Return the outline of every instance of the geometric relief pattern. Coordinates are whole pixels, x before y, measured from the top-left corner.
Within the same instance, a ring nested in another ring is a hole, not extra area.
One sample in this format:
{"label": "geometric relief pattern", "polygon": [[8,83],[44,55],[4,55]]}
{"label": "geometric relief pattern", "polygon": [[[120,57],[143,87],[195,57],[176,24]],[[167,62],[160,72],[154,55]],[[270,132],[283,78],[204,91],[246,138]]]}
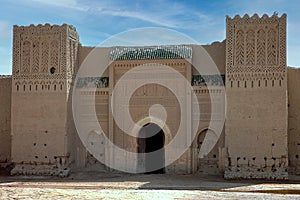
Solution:
{"label": "geometric relief pattern", "polygon": [[[26,27],[24,26],[14,26],[13,35],[13,75],[12,79],[14,83],[19,82],[16,86],[16,90],[25,92],[40,91],[62,91],[71,86],[68,78],[68,74],[66,77],[66,69],[73,69],[77,63],[74,58],[77,54],[79,38],[75,27],[70,26],[65,24],[61,26],[48,24],[42,25],[40,24],[36,26],[32,25]],[[67,42],[71,37],[73,41],[72,50],[71,49]],[[73,60],[69,61],[67,58],[71,53]],[[72,67],[68,62],[72,63]]]}
{"label": "geometric relief pattern", "polygon": [[63,90],[64,88],[65,82],[63,79],[59,80],[47,80],[49,81],[41,80],[23,79],[18,79],[20,80],[16,80],[14,84],[15,91],[20,92],[28,92],[45,91],[58,92]]}
{"label": "geometric relief pattern", "polygon": [[263,72],[259,73],[260,72],[256,73],[250,72],[251,73],[243,72],[245,73],[240,73],[228,74],[226,77],[227,80],[230,81],[237,81],[235,80],[242,81],[247,81],[256,80],[254,81],[263,80],[283,80],[284,78],[284,74],[280,72],[273,72],[267,73]]}
{"label": "geometric relief pattern", "polygon": [[60,56],[59,48],[59,44],[58,40],[52,40],[50,44],[51,45],[50,62],[50,66],[51,66],[50,68],[54,67],[54,68],[58,69],[59,63],[59,54]]}
{"label": "geometric relief pattern", "polygon": [[285,16],[280,18],[279,21],[279,30],[278,28],[279,36],[279,41],[276,43],[280,43],[278,45],[278,49],[279,53],[278,57],[279,61],[278,59],[279,66],[286,66],[286,14]]}
{"label": "geometric relief pattern", "polygon": [[32,48],[33,46],[32,55],[32,67],[31,72],[36,73],[40,72],[39,71],[39,59],[40,61],[39,56],[39,41],[35,40],[34,42],[33,40],[33,44]]}
{"label": "geometric relief pattern", "polygon": [[259,31],[258,29],[257,36],[257,64],[259,65],[263,65],[265,64],[266,54],[266,35],[264,30],[260,29]]}
{"label": "geometric relief pattern", "polygon": [[22,69],[21,67],[22,73],[29,73],[30,71],[30,59],[31,43],[28,41],[24,41],[22,45]]}
{"label": "geometric relief pattern", "polygon": [[233,18],[227,17],[226,24],[226,81],[235,81],[246,80],[244,81],[274,80],[281,81],[286,79],[286,14],[284,14],[280,17],[276,14],[270,17],[266,15],[260,17],[255,13],[251,18],[246,14],[243,18],[238,15]]}
{"label": "geometric relief pattern", "polygon": [[41,56],[41,71],[39,72],[46,73],[48,72],[49,62],[49,44],[47,40],[43,40],[41,44],[42,45]]}
{"label": "geometric relief pattern", "polygon": [[236,40],[236,55],[235,60],[237,65],[243,65],[244,63],[244,52],[245,54],[244,47],[245,47],[244,40],[245,42],[244,37],[244,32],[242,30],[238,30],[240,31],[237,31]]}
{"label": "geometric relief pattern", "polygon": [[66,46],[67,40],[66,36],[63,32],[62,36],[61,45],[61,57],[59,69],[61,73],[62,73],[66,72],[67,60],[66,56],[67,48]]}
{"label": "geometric relief pattern", "polygon": [[20,35],[14,35],[13,42],[13,75],[19,74],[20,72],[20,51],[21,53],[20,48]]}
{"label": "geometric relief pattern", "polygon": [[255,63],[255,34],[253,30],[249,30],[246,34],[246,65],[254,65]]}
{"label": "geometric relief pattern", "polygon": [[[268,32],[262,29],[260,29],[256,32],[250,29],[244,34],[243,30],[238,30],[236,34],[235,59],[235,65],[254,65],[256,64],[261,66],[266,64],[271,65],[277,65],[277,32],[273,29],[268,30]],[[246,38],[246,43],[244,39],[244,38]],[[255,55],[255,51],[257,52]]]}
{"label": "geometric relief pattern", "polygon": [[[67,46],[69,38],[72,38],[74,42],[73,47],[73,56],[77,54],[79,38],[75,27],[70,26],[65,24],[61,26],[48,24],[42,25],[40,24],[36,26],[32,25],[26,27],[24,26],[14,26],[13,35],[13,74],[12,79],[13,83],[18,83],[15,88],[16,90],[21,92],[46,91],[52,92],[55,91],[64,91],[70,86],[70,82],[67,78],[65,69],[74,68],[75,66],[70,66],[66,57],[69,56],[71,47]],[[72,61],[73,65],[74,65],[78,62]],[[54,70],[51,70],[53,66]]]}
{"label": "geometric relief pattern", "polygon": [[48,80],[61,79],[65,78],[65,74],[59,73],[50,75],[48,74],[44,74],[40,73],[38,74],[27,74],[15,75],[13,76],[13,80],[28,79],[43,79]]}
{"label": "geometric relief pattern", "polygon": [[273,65],[277,64],[276,59],[277,56],[276,55],[277,49],[276,51],[277,43],[277,39],[276,41],[277,36],[276,31],[274,29],[270,29],[268,32],[268,40],[267,45],[268,43],[267,52],[267,64],[272,65]]}

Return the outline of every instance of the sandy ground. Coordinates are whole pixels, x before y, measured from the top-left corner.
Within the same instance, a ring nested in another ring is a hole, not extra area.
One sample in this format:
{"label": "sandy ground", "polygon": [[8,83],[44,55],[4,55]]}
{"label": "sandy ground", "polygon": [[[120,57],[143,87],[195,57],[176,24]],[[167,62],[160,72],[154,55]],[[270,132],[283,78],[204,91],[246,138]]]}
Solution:
{"label": "sandy ground", "polygon": [[86,172],[82,173],[74,173],[70,176],[66,178],[48,177],[7,176],[3,175],[0,176],[0,199],[110,199],[138,199],[142,200],[171,199],[192,199],[196,200],[209,198],[214,199],[300,199],[300,177],[291,177],[292,180],[279,182],[273,181],[253,181],[239,180],[229,181],[216,176],[184,175],[140,175],[118,174],[110,174],[95,172]]}

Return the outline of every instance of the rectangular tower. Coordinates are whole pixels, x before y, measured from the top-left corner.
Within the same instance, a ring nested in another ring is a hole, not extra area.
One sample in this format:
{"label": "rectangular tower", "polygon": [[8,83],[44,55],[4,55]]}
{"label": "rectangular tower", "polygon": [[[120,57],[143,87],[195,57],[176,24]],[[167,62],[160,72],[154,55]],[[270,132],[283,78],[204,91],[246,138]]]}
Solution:
{"label": "rectangular tower", "polygon": [[288,165],[287,124],[287,89],[286,54],[286,13],[280,17],[275,14],[270,17],[264,14],[261,18],[256,14],[250,18],[247,14],[243,17],[237,16],[233,18],[227,17],[226,62],[226,83],[227,103],[225,143],[228,156],[228,160],[226,165],[225,178],[255,178],[278,179],[287,179],[288,175],[287,170]]}
{"label": "rectangular tower", "polygon": [[68,159],[70,155],[68,147],[68,111],[69,93],[74,70],[77,65],[77,57],[79,38],[75,28],[65,24],[61,26],[45,24],[36,26],[32,25],[27,27],[21,26],[14,26],[13,33],[13,60],[11,121],[12,135],[12,161],[15,166],[11,173],[14,174],[24,174],[65,175],[68,171]]}

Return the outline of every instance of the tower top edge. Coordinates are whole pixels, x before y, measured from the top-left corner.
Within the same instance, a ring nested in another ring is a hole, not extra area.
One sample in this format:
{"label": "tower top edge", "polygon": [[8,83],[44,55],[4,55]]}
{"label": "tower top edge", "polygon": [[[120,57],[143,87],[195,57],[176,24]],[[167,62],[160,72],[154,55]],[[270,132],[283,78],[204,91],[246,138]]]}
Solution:
{"label": "tower top edge", "polygon": [[260,17],[257,13],[253,14],[251,17],[247,14],[245,14],[245,15],[241,17],[240,15],[235,15],[232,19],[231,17],[227,15],[226,18],[226,20],[266,20],[271,19],[276,20],[283,19],[287,17],[287,14],[285,13],[283,13],[280,17],[277,12],[274,12],[273,15],[269,16],[268,14],[264,14]]}
{"label": "tower top edge", "polygon": [[67,24],[65,23],[61,25],[54,24],[52,25],[48,23],[44,23],[46,24],[42,24],[34,25],[36,24],[31,24],[27,26],[22,26],[24,25],[18,26],[20,25],[15,25],[13,26],[14,30],[20,30],[29,29],[27,28],[32,29],[50,29],[65,28],[67,27],[72,30],[76,31],[76,27],[72,25]]}

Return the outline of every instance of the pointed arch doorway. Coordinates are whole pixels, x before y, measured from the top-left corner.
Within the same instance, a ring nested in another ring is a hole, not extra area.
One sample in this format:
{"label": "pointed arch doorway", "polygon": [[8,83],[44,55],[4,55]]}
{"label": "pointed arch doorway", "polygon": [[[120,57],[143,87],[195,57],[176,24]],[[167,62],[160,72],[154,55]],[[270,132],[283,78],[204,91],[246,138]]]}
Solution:
{"label": "pointed arch doorway", "polygon": [[[147,174],[161,174],[165,173],[165,153],[163,148],[165,143],[165,134],[164,132],[157,124],[153,123],[147,123],[141,128],[139,132],[139,136],[137,139],[137,143],[138,145],[137,150],[139,154],[138,163],[139,167],[143,169],[146,173]],[[150,152],[154,152],[150,154],[148,154]],[[156,150],[161,150],[159,151]]]}

